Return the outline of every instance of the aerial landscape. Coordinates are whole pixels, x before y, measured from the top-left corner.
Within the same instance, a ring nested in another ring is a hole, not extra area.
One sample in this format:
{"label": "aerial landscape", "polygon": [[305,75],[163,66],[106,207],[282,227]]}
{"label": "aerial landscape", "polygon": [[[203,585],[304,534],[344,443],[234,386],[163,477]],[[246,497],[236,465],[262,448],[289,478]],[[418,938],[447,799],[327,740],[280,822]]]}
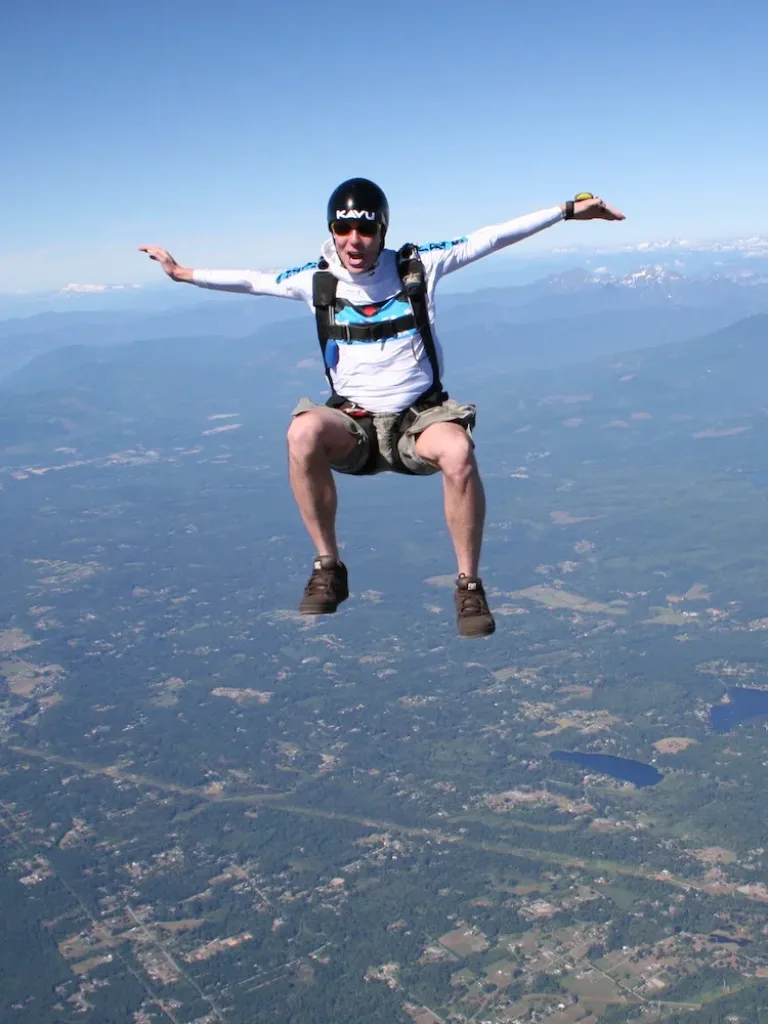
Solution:
{"label": "aerial landscape", "polygon": [[[754,1020],[768,993],[764,787],[768,691],[765,648],[768,629],[764,375],[767,313],[748,315],[715,332],[554,367],[542,342],[539,368],[493,374],[489,368],[513,328],[496,325],[510,304],[484,316],[488,350],[474,367],[459,365],[460,387],[479,403],[478,441],[490,506],[483,574],[499,624],[494,640],[469,647],[453,634],[449,551],[433,480],[343,480],[342,530],[354,597],[334,618],[302,619],[294,609],[308,560],[284,476],[282,429],[295,395],[317,387],[318,362],[305,321],[289,321],[211,346],[184,341],[61,347],[5,372],[0,423],[3,549],[1,584],[3,904],[7,909],[3,1021],[266,1021],[289,1020],[515,1021]],[[575,287],[556,275],[540,286],[546,306],[576,296],[595,325],[608,304],[629,321],[653,304],[663,320],[669,285],[658,272]],[[768,278],[759,270],[726,293],[768,310]],[[411,598],[406,611],[390,599],[403,588]],[[548,323],[555,353],[562,317]],[[687,291],[712,298],[710,279]]]}

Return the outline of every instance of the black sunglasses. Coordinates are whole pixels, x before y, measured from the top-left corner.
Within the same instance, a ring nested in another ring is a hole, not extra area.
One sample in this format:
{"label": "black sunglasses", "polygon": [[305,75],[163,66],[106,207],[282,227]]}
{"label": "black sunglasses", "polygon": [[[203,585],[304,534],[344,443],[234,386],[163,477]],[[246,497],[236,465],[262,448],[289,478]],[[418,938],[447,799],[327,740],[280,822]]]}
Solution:
{"label": "black sunglasses", "polygon": [[364,220],[351,219],[349,220],[336,220],[331,223],[331,230],[335,235],[344,236],[350,234],[354,229],[362,236],[372,237],[379,233],[379,225],[375,222]]}

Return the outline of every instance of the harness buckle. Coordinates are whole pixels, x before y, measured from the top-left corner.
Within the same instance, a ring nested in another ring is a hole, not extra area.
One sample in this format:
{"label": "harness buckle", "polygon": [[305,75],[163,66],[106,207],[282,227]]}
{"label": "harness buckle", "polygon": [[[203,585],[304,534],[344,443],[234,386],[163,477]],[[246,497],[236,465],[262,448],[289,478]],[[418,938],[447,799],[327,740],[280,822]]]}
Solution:
{"label": "harness buckle", "polygon": [[342,411],[347,415],[354,418],[363,418],[371,416],[372,414],[366,410],[352,402],[348,402],[347,407],[343,407]]}

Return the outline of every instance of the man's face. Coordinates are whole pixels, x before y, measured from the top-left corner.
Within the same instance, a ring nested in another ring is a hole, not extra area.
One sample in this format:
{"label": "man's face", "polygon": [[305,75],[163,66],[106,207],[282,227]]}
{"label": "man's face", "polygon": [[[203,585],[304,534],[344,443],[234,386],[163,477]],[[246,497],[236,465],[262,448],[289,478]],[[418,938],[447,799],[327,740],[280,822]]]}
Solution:
{"label": "man's face", "polygon": [[381,248],[380,226],[370,221],[349,220],[335,220],[331,226],[332,233],[338,255],[344,267],[352,273],[361,273],[369,270],[375,265]]}

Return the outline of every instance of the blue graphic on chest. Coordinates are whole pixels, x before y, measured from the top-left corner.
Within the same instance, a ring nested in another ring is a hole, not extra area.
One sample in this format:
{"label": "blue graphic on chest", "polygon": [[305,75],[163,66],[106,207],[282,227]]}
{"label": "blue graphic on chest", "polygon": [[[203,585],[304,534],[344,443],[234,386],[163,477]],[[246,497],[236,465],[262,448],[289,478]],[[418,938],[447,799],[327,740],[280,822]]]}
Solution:
{"label": "blue graphic on chest", "polygon": [[[408,302],[397,296],[382,303],[359,306],[355,306],[345,303],[341,309],[336,312],[335,320],[337,324],[362,325],[388,322],[410,314],[411,308]],[[365,340],[358,340],[350,342],[341,340],[340,344],[368,344],[372,342]],[[386,339],[384,343],[395,339]],[[383,344],[379,340],[378,344]]]}

